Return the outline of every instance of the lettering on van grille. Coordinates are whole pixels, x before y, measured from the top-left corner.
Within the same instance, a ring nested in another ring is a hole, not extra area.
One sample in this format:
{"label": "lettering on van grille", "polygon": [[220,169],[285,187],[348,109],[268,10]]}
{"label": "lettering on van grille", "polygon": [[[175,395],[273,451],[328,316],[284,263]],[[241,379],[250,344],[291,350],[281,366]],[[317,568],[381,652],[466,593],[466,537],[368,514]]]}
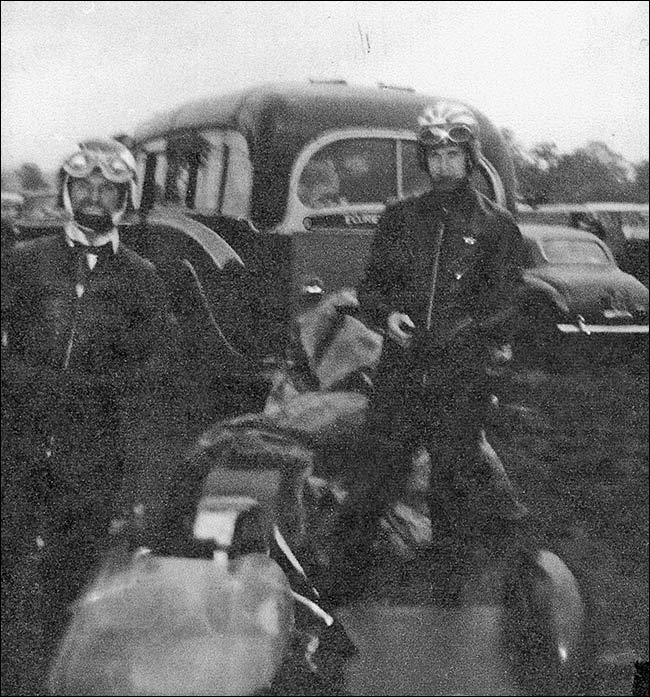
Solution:
{"label": "lettering on van grille", "polygon": [[380,213],[347,213],[345,214],[323,215],[318,215],[306,217],[303,222],[305,229],[324,228],[342,228],[365,229],[375,229],[379,223]]}

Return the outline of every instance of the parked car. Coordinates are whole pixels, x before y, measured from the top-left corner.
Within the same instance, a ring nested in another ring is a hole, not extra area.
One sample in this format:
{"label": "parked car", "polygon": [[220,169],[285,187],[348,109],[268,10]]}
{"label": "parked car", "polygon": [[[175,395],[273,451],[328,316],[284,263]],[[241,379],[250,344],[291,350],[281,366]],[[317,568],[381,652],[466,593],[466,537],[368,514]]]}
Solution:
{"label": "parked car", "polygon": [[[230,357],[244,354],[269,363],[283,355],[292,339],[295,318],[307,304],[324,294],[355,286],[365,271],[373,235],[387,200],[400,199],[426,189],[429,181],[417,165],[416,140],[417,116],[425,106],[441,99],[404,89],[310,82],[302,84],[264,85],[182,106],[160,115],[135,130],[132,143],[141,173],[141,215],[147,226],[135,225],[124,231],[125,237],[137,250],[155,262],[173,289],[178,316],[199,335],[210,336],[214,351],[225,346]],[[514,170],[509,151],[496,126],[473,108],[480,125],[483,157],[475,175],[477,186],[491,198],[514,212]],[[207,356],[211,347],[197,346],[198,355]]]}
{"label": "parked car", "polygon": [[585,203],[560,203],[541,205],[534,209],[520,210],[520,220],[528,222],[567,225],[594,233],[608,245],[621,269],[635,276],[645,285],[649,286],[648,251],[649,229],[649,203],[609,202],[587,202]]}
{"label": "parked car", "polygon": [[522,301],[522,314],[517,333],[520,345],[548,352],[556,349],[558,341],[564,336],[603,337],[648,334],[648,315],[649,291],[638,279],[620,269],[609,247],[594,234],[566,226],[522,223],[520,227],[526,244],[526,255],[524,277],[527,290]]}
{"label": "parked car", "polygon": [[620,267],[625,271],[635,276],[647,287],[649,283],[649,268],[648,264],[649,256],[649,203],[642,204],[613,202],[587,202],[585,206],[588,219],[595,222],[596,227],[604,232],[604,240],[611,249]]}

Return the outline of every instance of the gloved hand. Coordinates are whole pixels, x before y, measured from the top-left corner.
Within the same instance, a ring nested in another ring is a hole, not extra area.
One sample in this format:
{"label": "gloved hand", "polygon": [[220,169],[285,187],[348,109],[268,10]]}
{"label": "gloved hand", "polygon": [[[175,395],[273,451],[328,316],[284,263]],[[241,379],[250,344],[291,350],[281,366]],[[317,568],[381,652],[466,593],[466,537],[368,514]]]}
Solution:
{"label": "gloved hand", "polygon": [[413,337],[412,330],[416,329],[413,322],[407,314],[399,312],[392,312],[387,319],[388,336],[405,349],[412,341]]}

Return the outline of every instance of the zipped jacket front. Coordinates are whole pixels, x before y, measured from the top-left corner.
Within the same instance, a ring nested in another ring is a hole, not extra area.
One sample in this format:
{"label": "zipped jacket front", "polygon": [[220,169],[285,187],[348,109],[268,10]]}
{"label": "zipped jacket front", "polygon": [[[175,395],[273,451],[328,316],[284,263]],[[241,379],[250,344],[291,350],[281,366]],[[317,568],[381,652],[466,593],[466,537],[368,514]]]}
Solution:
{"label": "zipped jacket front", "polygon": [[33,240],[18,246],[11,252],[6,270],[9,276],[4,286],[2,317],[6,343],[3,353],[14,378],[19,381],[21,369],[27,381],[39,374],[64,372],[90,383],[119,380],[118,389],[127,389],[140,377],[155,381],[157,372],[165,371],[170,349],[170,329],[165,286],[152,265],[122,244],[114,255],[89,271],[83,258],[67,245],[63,237],[58,235]]}
{"label": "zipped jacket front", "polygon": [[514,313],[521,281],[522,237],[512,215],[467,185],[444,200],[432,192],[387,207],[375,236],[366,276],[357,289],[361,307],[378,327],[384,328],[389,314],[396,311],[410,315],[418,331],[428,331],[434,341],[444,345],[459,327],[471,321],[488,330],[496,342],[508,340],[508,321]]}

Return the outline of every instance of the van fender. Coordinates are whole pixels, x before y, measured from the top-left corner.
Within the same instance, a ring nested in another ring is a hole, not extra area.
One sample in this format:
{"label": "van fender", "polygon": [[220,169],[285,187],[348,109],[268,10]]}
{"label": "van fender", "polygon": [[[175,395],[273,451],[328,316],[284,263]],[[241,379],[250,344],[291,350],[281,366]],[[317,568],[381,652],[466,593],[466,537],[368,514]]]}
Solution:
{"label": "van fender", "polygon": [[[152,260],[167,283],[174,299],[175,310],[194,351],[202,352],[218,360],[233,359],[236,365],[250,367],[250,358],[237,345],[238,341],[232,337],[232,328],[224,315],[228,308],[221,307],[220,302],[227,303],[224,294],[215,290],[214,283],[218,285],[226,278],[231,278],[246,270],[246,265],[234,248],[217,232],[206,225],[193,219],[181,211],[156,209],[148,215],[140,233],[141,253]],[[232,226],[249,226],[246,221],[232,218]]]}
{"label": "van fender", "polygon": [[153,211],[147,218],[147,225],[152,226],[162,226],[174,229],[186,235],[199,244],[221,271],[229,261],[234,261],[243,267],[244,263],[241,258],[231,246],[213,230],[206,226],[179,212],[163,211]]}

